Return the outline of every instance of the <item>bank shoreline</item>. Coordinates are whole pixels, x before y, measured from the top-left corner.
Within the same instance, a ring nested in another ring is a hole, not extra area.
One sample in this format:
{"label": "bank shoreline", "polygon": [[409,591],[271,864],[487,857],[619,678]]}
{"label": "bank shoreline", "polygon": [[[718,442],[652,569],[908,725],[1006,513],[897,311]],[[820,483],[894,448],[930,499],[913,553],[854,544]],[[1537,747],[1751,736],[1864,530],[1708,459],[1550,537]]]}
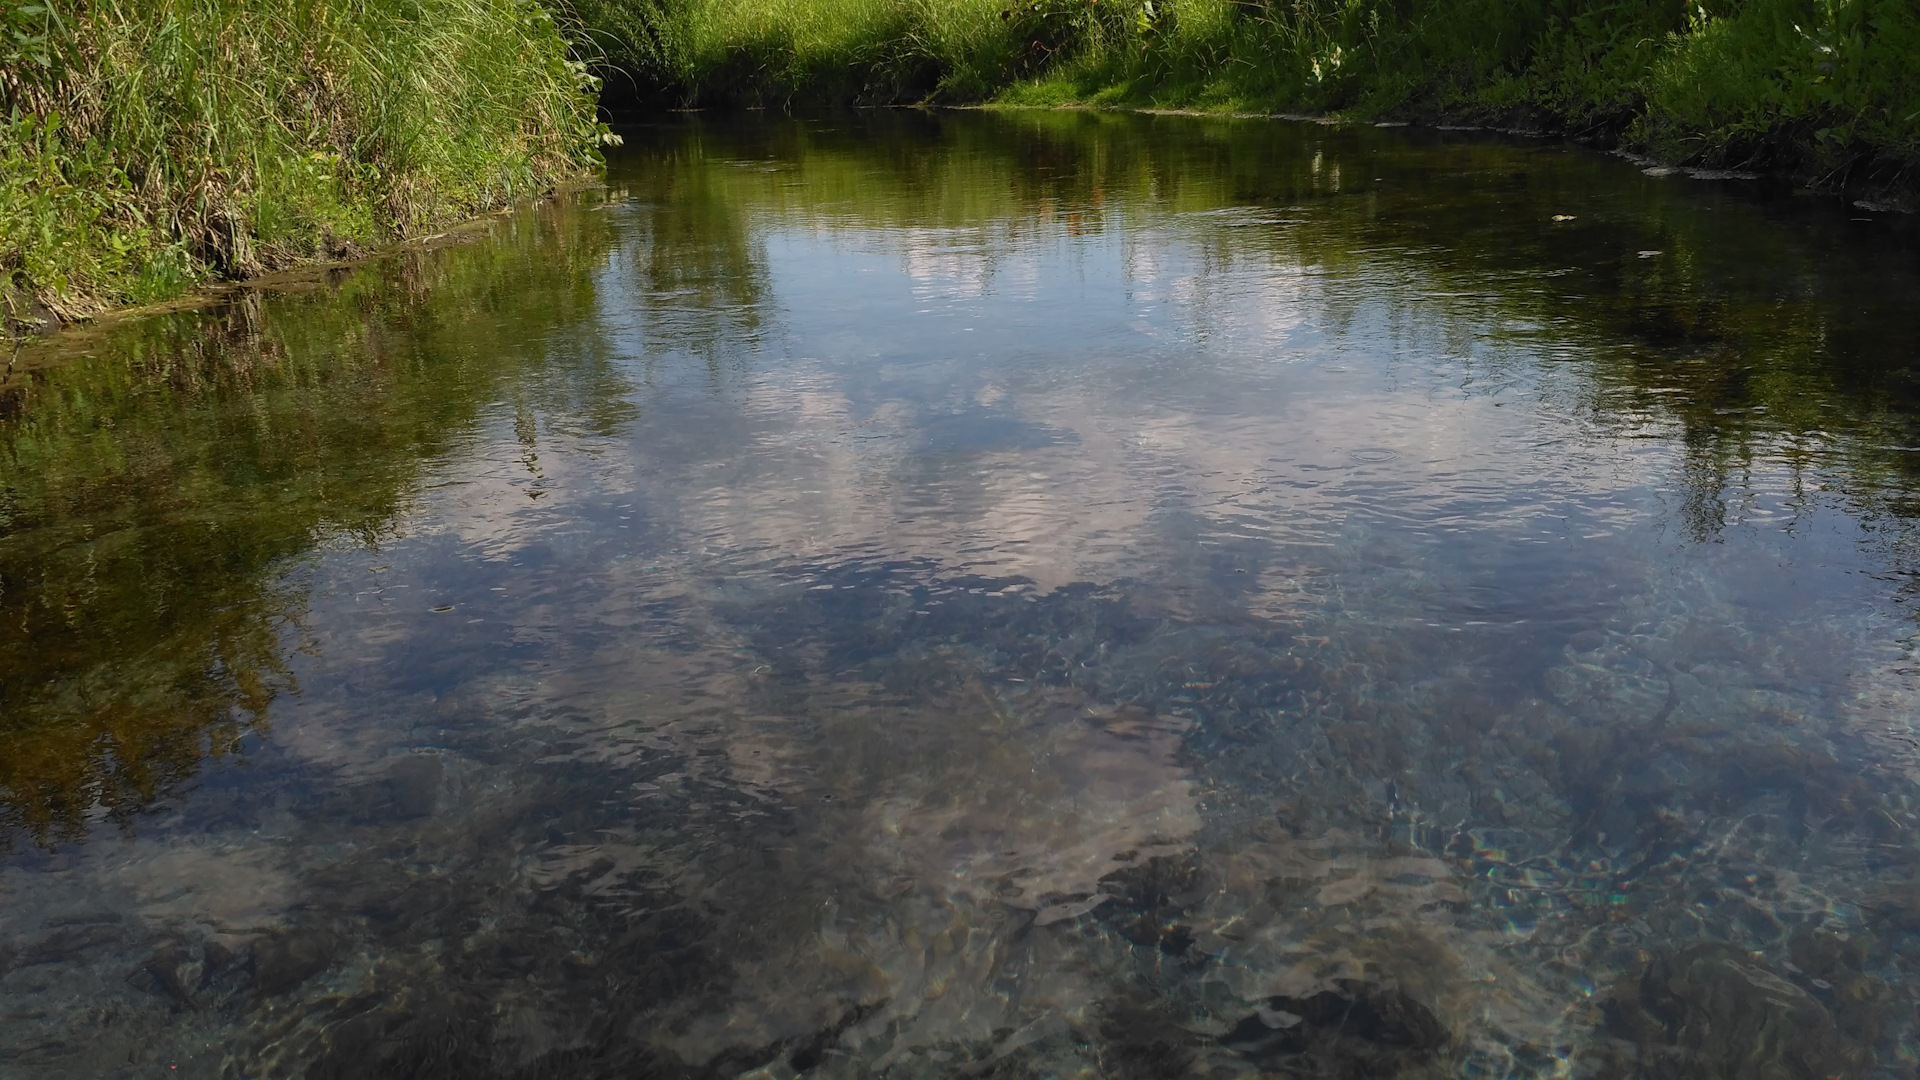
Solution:
{"label": "bank shoreline", "polygon": [[606,28],[629,30],[607,57],[653,105],[1000,105],[1193,110],[1200,113],[1327,114],[1349,119],[1545,134],[1648,157],[1667,167],[1761,174],[1888,208],[1920,209],[1920,9],[1907,0],[1856,0],[1817,6],[1798,0],[1713,0],[1683,4],[1529,0],[1039,0],[1013,5],[1001,0],[798,0],[773,7],[730,0],[587,0]]}
{"label": "bank shoreline", "polygon": [[7,357],[0,365],[0,390],[19,376],[50,363],[59,363],[70,349],[84,346],[84,339],[130,320],[213,307],[243,293],[288,293],[326,286],[330,277],[399,256],[465,245],[483,240],[503,219],[548,204],[605,188],[603,177],[594,175],[558,185],[543,194],[461,218],[437,230],[362,249],[345,258],[307,260],[247,278],[212,280],[198,283],[177,296],[148,303],[108,307],[83,317],[65,320],[50,312],[34,323],[9,317],[0,323],[0,344],[8,347]]}
{"label": "bank shoreline", "polygon": [[[1467,117],[1370,120],[1328,113],[1070,103],[1051,104],[987,101],[967,104],[911,103],[859,106],[854,109],[902,109],[927,112],[964,111],[997,113],[1079,112],[1222,119],[1279,121],[1335,127],[1426,130],[1567,142],[1595,153],[1619,158],[1656,177],[1674,176],[1700,181],[1738,181],[1794,190],[1797,194],[1837,199],[1853,210],[1912,219],[1920,209],[1914,188],[1866,185],[1822,186],[1817,178],[1779,170],[1724,169],[1681,164],[1548,127],[1514,127],[1475,122]],[[35,365],[17,366],[28,343],[72,340],[74,335],[129,319],[208,307],[241,292],[289,291],[320,283],[325,276],[404,253],[473,242],[500,219],[540,204],[604,188],[602,177],[586,175],[534,197],[478,213],[431,232],[364,249],[347,258],[311,259],[251,277],[201,282],[174,297],[152,303],[112,306],[79,318],[65,319],[40,306],[23,319],[13,315],[13,303],[33,300],[20,294],[0,312],[0,342],[11,346],[11,359],[0,367],[0,386]],[[672,109],[681,114],[726,113],[730,109]],[[634,114],[614,114],[614,127],[634,119]]]}
{"label": "bank shoreline", "polygon": [[1330,113],[1313,113],[1072,103],[1047,105],[992,101],[973,104],[881,106],[932,110],[947,109],[995,112],[1052,111],[1115,113],[1249,120],[1277,120],[1333,127],[1363,127],[1489,134],[1517,138],[1562,141],[1629,162],[1653,177],[1676,176],[1703,181],[1738,181],[1769,185],[1804,195],[1836,198],[1855,210],[1908,217],[1920,215],[1920,183],[1878,184],[1867,182],[1831,184],[1821,175],[1786,169],[1723,168],[1689,164],[1619,146],[1616,132],[1604,137],[1587,137],[1549,125],[1521,127],[1479,122],[1464,116],[1370,120]]}
{"label": "bank shoreline", "polygon": [[1370,120],[1330,113],[1115,105],[1087,103],[1041,104],[989,101],[980,103],[944,105],[906,104],[865,107],[994,112],[1083,112],[1248,120],[1276,120],[1332,127],[1360,127],[1425,130],[1566,142],[1596,153],[1623,159],[1653,177],[1675,176],[1698,181],[1729,181],[1759,184],[1800,195],[1836,199],[1853,210],[1912,219],[1920,217],[1920,187],[1912,183],[1891,185],[1864,183],[1829,185],[1821,176],[1780,169],[1720,168],[1687,164],[1622,147],[1613,138],[1588,138],[1549,126],[1519,127],[1480,122],[1464,117]]}

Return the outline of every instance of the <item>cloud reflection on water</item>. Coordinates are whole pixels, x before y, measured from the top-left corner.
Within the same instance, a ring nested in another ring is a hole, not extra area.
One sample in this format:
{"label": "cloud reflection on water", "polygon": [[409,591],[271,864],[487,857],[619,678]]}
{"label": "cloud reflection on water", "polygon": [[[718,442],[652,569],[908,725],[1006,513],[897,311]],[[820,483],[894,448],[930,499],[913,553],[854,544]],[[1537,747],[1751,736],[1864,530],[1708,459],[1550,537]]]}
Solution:
{"label": "cloud reflection on water", "polygon": [[[1884,582],[1903,573],[1905,459],[1885,450],[1906,420],[1885,337],[1823,344],[1849,271],[1763,207],[1651,185],[1600,162],[1494,145],[1210,122],[958,117],[891,167],[860,132],[782,122],[662,128],[616,165],[605,209],[561,208],[514,224],[519,244],[434,257],[485,271],[364,316],[357,298],[273,301],[259,349],[315,366],[334,352],[383,357],[378,393],[298,398],[340,477],[363,465],[388,480],[363,514],[308,491],[284,551],[232,567],[231,586],[287,600],[270,736],[129,834],[9,864],[0,985],[22,1068],[79,1076],[164,1054],[196,1073],[945,1075],[1159,1075],[1300,1068],[1404,1076],[1763,1070],[1787,1061],[1845,1073],[1908,1053],[1912,765],[1905,619]],[[1327,162],[1347,154],[1431,179],[1418,206],[1338,190]],[[1824,291],[1784,312],[1737,245],[1780,246]],[[1576,197],[1631,201],[1614,223],[1546,238],[1525,222]],[[1685,274],[1604,255],[1641,228],[1657,228]],[[211,424],[204,453],[239,478],[250,459]],[[346,337],[302,339],[312,305],[333,303]],[[1574,262],[1589,276],[1549,295],[1537,269]],[[248,415],[248,399],[186,396],[218,419]],[[58,482],[28,530],[59,527]],[[47,425],[81,425],[40,395]],[[157,429],[171,411],[128,406]]]}

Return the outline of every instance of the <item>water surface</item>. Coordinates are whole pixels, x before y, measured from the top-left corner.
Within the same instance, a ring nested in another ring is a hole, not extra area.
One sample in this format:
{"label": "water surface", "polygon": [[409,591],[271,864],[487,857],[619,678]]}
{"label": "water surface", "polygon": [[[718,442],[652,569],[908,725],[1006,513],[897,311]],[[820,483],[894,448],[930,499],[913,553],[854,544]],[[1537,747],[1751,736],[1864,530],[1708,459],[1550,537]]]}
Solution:
{"label": "water surface", "polygon": [[296,289],[89,331],[15,357],[0,408],[0,1075],[423,1077],[1909,1076],[1920,1063],[1911,967],[1920,957],[1920,744],[1914,596],[1920,581],[1920,259],[1911,226],[1811,200],[1658,175],[1569,146],[1446,134],[1166,117],[880,113],[827,119],[696,118],[632,127],[604,188],[510,215],[460,245],[399,255]]}

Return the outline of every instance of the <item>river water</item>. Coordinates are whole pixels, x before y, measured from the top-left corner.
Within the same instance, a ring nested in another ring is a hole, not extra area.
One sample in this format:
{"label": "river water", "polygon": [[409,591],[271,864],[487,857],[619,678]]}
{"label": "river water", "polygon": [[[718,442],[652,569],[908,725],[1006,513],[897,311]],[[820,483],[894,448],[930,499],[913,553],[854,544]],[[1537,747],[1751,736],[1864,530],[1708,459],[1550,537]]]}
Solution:
{"label": "river water", "polygon": [[1914,598],[1920,582],[1920,242],[1911,224],[1738,181],[1655,174],[1575,147],[1481,135],[1155,116],[883,112],[821,119],[690,117],[629,128],[604,185],[331,277],[71,334],[15,356],[0,402],[0,1067],[6,1077],[1895,1077],[1920,1068],[1920,729]]}

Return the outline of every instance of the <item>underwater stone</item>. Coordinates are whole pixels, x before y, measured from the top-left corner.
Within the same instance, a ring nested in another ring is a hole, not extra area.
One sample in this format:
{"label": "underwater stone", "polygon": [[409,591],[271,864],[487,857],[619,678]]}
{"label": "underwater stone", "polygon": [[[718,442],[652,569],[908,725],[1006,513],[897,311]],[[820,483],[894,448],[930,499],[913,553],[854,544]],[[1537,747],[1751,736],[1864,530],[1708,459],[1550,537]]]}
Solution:
{"label": "underwater stone", "polygon": [[1156,1080],[1189,1072],[1203,1039],[1189,1030],[1167,1014],[1164,1004],[1135,994],[1127,994],[1102,1004],[1100,1011],[1100,1036],[1111,1045],[1102,1057],[1106,1074],[1125,1080]]}
{"label": "underwater stone", "polygon": [[127,982],[136,988],[161,995],[170,999],[177,1008],[195,1009],[200,1006],[189,984],[199,975],[198,967],[178,947],[162,947],[128,975]]}
{"label": "underwater stone", "polygon": [[291,931],[265,939],[254,946],[252,952],[255,987],[262,996],[273,996],[293,989],[330,965],[338,943],[333,934],[324,930],[307,929]]}
{"label": "underwater stone", "polygon": [[1311,1074],[1347,1077],[1403,1075],[1407,1069],[1429,1063],[1451,1042],[1449,1032],[1432,1011],[1397,987],[1342,978],[1330,988],[1302,997],[1275,996],[1222,1037],[1221,1043],[1268,1068],[1298,1057]]}
{"label": "underwater stone", "polygon": [[1716,1078],[1751,1080],[1817,1080],[1850,1074],[1831,1014],[1816,999],[1751,955],[1717,943],[1702,943],[1658,954],[1637,977],[1624,979],[1605,1006],[1610,1028],[1638,1048],[1637,1074],[1650,1080]]}
{"label": "underwater stone", "polygon": [[1171,955],[1180,955],[1196,941],[1190,928],[1175,921],[1199,898],[1199,869],[1194,856],[1190,853],[1179,856],[1154,856],[1142,864],[1111,873],[1100,879],[1100,886],[1115,899],[1099,908],[1099,917],[1127,939],[1139,945],[1158,948]]}
{"label": "underwater stone", "polygon": [[443,768],[438,757],[423,755],[411,755],[401,759],[390,768],[385,782],[388,789],[390,805],[395,816],[404,819],[420,818],[432,814],[437,805]]}
{"label": "underwater stone", "polygon": [[1886,980],[1868,973],[1867,968],[1876,958],[1885,956],[1890,951],[1885,943],[1863,933],[1844,935],[1821,930],[1804,930],[1795,935],[1789,946],[1794,966],[1799,967],[1802,981],[1812,986],[1815,996],[1831,1011],[1847,1045],[1847,1054],[1865,1059],[1885,1040],[1890,1026],[1899,1015],[1899,1004],[1893,989]]}
{"label": "underwater stone", "polygon": [[122,928],[108,923],[89,924],[64,926],[39,941],[19,951],[16,958],[17,967],[23,967],[65,962],[91,949],[120,942],[123,936]]}

